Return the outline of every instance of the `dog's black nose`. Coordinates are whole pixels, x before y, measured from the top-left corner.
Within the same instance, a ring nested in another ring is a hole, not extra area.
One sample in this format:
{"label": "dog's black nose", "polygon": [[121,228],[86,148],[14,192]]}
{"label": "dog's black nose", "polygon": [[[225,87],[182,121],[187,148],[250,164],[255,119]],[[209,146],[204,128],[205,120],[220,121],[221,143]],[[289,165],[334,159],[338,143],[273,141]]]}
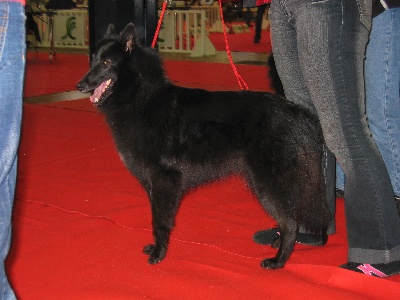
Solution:
{"label": "dog's black nose", "polygon": [[86,85],[82,82],[78,82],[76,86],[77,90],[82,91],[80,92],[84,92],[85,88]]}

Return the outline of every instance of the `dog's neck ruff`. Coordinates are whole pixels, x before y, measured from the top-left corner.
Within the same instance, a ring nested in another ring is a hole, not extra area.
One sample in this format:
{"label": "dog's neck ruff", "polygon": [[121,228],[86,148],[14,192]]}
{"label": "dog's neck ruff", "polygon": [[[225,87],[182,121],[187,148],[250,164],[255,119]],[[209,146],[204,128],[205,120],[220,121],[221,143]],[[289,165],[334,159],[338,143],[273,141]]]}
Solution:
{"label": "dog's neck ruff", "polygon": [[105,81],[96,88],[93,93],[90,97],[90,101],[93,103],[98,103],[102,95],[107,89],[110,85],[111,83],[111,79],[109,79]]}

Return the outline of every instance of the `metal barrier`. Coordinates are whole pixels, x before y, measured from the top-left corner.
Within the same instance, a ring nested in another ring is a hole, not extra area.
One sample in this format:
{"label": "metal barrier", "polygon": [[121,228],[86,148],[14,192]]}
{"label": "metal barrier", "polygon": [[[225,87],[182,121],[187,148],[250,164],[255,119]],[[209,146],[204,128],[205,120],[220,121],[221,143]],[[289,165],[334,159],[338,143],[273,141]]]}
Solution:
{"label": "metal barrier", "polygon": [[164,17],[162,28],[159,35],[158,47],[160,52],[188,53],[192,57],[198,57],[208,55],[215,55],[216,51],[210,40],[208,39],[206,29],[206,10],[167,10]]}

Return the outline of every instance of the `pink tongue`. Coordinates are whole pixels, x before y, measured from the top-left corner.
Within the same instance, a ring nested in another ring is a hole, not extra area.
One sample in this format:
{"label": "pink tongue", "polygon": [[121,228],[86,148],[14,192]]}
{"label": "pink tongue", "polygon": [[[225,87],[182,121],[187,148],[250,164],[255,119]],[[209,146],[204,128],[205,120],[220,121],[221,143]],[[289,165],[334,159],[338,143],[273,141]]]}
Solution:
{"label": "pink tongue", "polygon": [[90,101],[93,103],[97,103],[100,98],[104,88],[106,84],[106,82],[103,82],[101,85],[94,90],[93,95],[90,96]]}

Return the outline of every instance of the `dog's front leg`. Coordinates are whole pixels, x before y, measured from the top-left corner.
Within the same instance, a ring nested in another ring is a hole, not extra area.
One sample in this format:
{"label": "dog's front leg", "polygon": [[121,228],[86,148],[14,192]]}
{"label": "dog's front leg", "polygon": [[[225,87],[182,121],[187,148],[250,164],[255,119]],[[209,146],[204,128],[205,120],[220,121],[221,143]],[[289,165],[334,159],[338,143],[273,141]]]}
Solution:
{"label": "dog's front leg", "polygon": [[176,215],[182,195],[180,184],[180,177],[178,173],[167,171],[157,172],[157,176],[152,181],[149,193],[152,213],[152,221],[154,244],[149,244],[144,247],[143,252],[149,256],[148,260],[149,264],[156,264],[163,260],[166,255],[171,231],[174,225]]}

